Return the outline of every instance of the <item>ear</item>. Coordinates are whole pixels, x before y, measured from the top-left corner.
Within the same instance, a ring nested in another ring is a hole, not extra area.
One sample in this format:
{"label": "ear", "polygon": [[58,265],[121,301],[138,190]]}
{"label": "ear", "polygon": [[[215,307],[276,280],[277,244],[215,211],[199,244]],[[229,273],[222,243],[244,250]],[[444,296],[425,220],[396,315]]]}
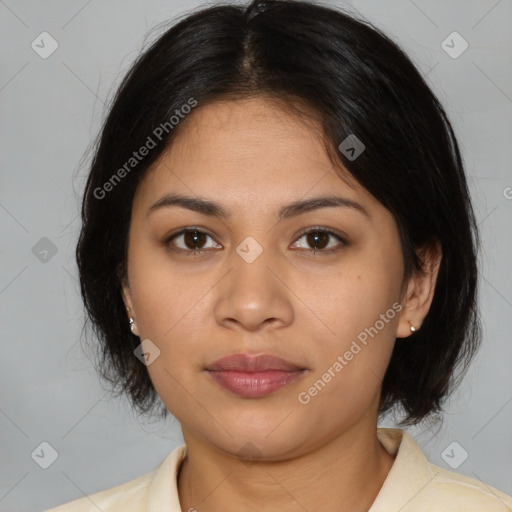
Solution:
{"label": "ear", "polygon": [[430,308],[433,298],[439,270],[442,258],[442,250],[439,241],[435,241],[422,247],[417,253],[422,263],[422,269],[413,272],[407,283],[407,290],[402,303],[404,307],[401,313],[396,338],[404,338],[412,335],[411,325],[418,331]]}
{"label": "ear", "polygon": [[136,319],[133,305],[133,301],[129,284],[126,274],[120,277],[121,288],[123,301],[127,310],[127,315],[128,321],[133,317],[134,321],[131,328],[133,334],[139,335],[138,329],[135,321]]}

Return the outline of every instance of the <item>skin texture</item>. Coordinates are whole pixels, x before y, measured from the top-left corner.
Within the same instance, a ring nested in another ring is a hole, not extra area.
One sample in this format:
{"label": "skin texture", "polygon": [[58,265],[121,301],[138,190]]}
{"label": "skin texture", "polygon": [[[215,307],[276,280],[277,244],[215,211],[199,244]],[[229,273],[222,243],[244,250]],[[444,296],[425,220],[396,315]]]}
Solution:
{"label": "skin texture", "polygon": [[[355,181],[342,180],[327,155],[318,126],[265,98],[217,102],[198,107],[182,124],[178,137],[143,179],[134,198],[129,236],[128,275],[123,284],[123,297],[141,340],[150,339],[161,353],[147,368],[155,388],[167,408],[180,422],[188,453],[180,471],[178,485],[182,509],[203,511],[268,510],[316,510],[366,511],[372,505],[394,461],[376,438],[380,387],[397,337],[409,337],[411,323],[418,330],[431,304],[440,256],[439,251],[427,254],[430,272],[414,275],[403,284],[403,264],[398,227],[392,214]],[[241,352],[255,354],[270,353],[308,369],[298,380],[263,398],[243,398],[222,389],[204,369],[221,356]],[[371,326],[397,302],[402,308],[307,405],[299,402],[298,393],[306,391],[346,352],[361,331]],[[277,222],[277,210],[293,201],[332,194],[359,202],[371,217],[347,207],[327,207]],[[227,219],[212,217],[174,206],[148,213],[151,206],[169,191],[215,201],[233,214]],[[262,254],[249,264],[235,250],[249,236],[262,247]],[[304,230],[321,226],[343,236],[346,244],[331,235],[316,242],[303,235]],[[181,235],[166,244],[168,237],[193,226],[207,234],[196,246],[193,238]],[[251,464],[238,454],[247,452],[249,443],[256,447],[259,459]],[[176,254],[168,250],[173,247],[191,252],[199,246],[203,255]],[[320,251],[338,247],[330,254]]]}

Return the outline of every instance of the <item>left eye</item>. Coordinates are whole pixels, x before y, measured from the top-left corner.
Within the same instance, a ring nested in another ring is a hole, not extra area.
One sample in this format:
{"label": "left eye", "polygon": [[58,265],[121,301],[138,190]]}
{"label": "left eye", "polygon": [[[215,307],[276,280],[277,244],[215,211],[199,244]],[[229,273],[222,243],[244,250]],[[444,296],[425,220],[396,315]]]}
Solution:
{"label": "left eye", "polygon": [[[322,228],[316,228],[302,234],[298,241],[293,244],[297,247],[300,240],[305,239],[307,244],[313,247],[312,249],[305,249],[314,253],[317,251],[327,253],[333,252],[339,249],[345,242],[342,237],[335,233]],[[334,243],[329,245],[329,239],[334,238],[338,240],[338,244]]]}

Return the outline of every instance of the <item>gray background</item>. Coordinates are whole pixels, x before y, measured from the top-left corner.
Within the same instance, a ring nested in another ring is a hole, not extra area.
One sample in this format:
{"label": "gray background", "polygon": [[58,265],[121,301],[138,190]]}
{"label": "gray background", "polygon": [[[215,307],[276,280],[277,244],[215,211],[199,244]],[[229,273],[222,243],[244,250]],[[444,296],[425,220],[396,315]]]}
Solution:
{"label": "gray background", "polygon": [[[37,511],[113,486],[153,470],[182,439],[176,419],[150,423],[137,420],[126,400],[108,398],[80,345],[82,311],[73,253],[79,228],[78,209],[86,168],[79,168],[80,159],[100,127],[105,104],[141,47],[148,32],[158,24],[206,3],[195,1],[27,1],[0,0],[1,75],[0,82],[1,178],[0,201],[1,256],[0,291],[2,354],[0,361],[0,418],[1,456],[0,511]],[[459,443],[449,455],[459,461],[465,449],[470,456],[455,471],[483,481],[512,495],[512,382],[511,361],[512,293],[510,224],[512,205],[512,93],[512,1],[362,0],[343,4],[365,16],[403,46],[424,73],[449,113],[461,145],[483,240],[481,296],[484,344],[461,388],[449,402],[442,426],[433,430],[424,427],[409,429],[432,462],[451,470],[441,455],[451,442]],[[30,46],[42,31],[48,31],[60,46],[48,59],[42,59]],[[30,456],[43,440],[51,444],[60,456],[48,469],[42,469]],[[455,30],[469,43],[469,48],[455,60],[442,49],[441,42]],[[58,251],[42,262],[33,247],[46,236]],[[393,426],[388,418],[382,426]]]}

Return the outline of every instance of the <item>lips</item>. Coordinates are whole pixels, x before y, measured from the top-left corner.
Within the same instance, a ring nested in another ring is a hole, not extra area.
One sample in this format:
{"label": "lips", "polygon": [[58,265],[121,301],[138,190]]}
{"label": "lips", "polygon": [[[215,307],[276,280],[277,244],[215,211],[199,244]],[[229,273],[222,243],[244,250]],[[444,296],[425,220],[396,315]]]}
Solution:
{"label": "lips", "polygon": [[304,370],[304,368],[281,358],[267,354],[260,355],[234,354],[221,358],[210,365],[205,369],[213,371],[226,370],[249,372],[268,371],[272,370],[293,371]]}
{"label": "lips", "polygon": [[295,381],[304,373],[306,369],[283,359],[268,354],[260,355],[233,354],[222,358],[209,365],[206,369],[213,380],[225,390],[244,398],[262,398]]}

